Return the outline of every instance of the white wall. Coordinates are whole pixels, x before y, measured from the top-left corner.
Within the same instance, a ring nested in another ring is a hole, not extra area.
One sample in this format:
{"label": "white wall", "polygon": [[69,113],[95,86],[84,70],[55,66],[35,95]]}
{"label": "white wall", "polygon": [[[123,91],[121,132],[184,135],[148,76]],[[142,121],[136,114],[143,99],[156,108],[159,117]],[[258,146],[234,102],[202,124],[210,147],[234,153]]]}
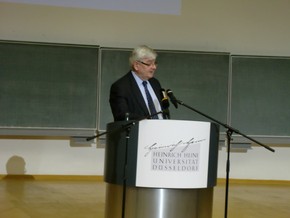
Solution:
{"label": "white wall", "polygon": [[16,173],[21,169],[24,163],[25,174],[32,175],[103,175],[104,149],[97,149],[95,145],[89,146],[71,146],[69,140],[61,139],[62,140],[48,139],[2,139],[0,142],[0,174],[7,174],[7,170],[11,174]]}
{"label": "white wall", "polygon": [[[274,153],[270,152],[264,148],[260,147],[254,147],[245,153],[238,153],[240,152],[230,154],[230,178],[241,179],[269,180],[290,180],[290,173],[289,169],[290,159],[290,147],[271,147],[275,149]],[[226,178],[226,165],[227,155],[225,147],[223,150],[219,152],[218,178]]]}
{"label": "white wall", "polygon": [[[134,47],[140,44],[147,44],[157,49],[169,49],[203,51],[213,51],[230,52],[234,54],[250,54],[259,55],[290,56],[290,30],[289,26],[290,14],[290,2],[286,0],[272,0],[268,1],[260,0],[183,0],[181,15],[166,15],[95,10],[19,4],[0,3],[0,39],[11,40],[87,44],[114,47]],[[76,175],[103,175],[104,149],[96,148],[96,144],[91,147],[70,147],[68,140],[0,139],[0,174],[6,174],[6,165],[9,158],[15,155],[23,158],[26,163],[27,174],[53,174]],[[286,168],[290,163],[290,148],[276,148],[275,154],[258,147],[246,153],[236,153],[231,156],[231,178],[290,180],[290,173]],[[219,177],[225,177],[225,166],[226,152],[221,150],[219,160]]]}

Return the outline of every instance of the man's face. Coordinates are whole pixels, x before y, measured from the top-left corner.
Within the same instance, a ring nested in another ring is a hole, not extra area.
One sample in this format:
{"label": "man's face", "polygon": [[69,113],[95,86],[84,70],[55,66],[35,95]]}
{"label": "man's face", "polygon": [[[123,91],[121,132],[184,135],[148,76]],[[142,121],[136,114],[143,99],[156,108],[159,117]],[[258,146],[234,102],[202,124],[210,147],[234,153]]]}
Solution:
{"label": "man's face", "polygon": [[157,69],[157,64],[155,63],[155,59],[142,59],[144,60],[136,61],[135,60],[134,67],[135,70],[137,75],[143,80],[148,80],[153,77],[154,77],[155,70]]}

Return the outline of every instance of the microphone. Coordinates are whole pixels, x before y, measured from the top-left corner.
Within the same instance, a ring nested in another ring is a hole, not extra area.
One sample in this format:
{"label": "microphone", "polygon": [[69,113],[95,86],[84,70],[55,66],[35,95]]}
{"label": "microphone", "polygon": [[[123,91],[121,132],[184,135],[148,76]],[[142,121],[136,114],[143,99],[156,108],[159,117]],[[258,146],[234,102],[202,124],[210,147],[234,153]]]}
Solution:
{"label": "microphone", "polygon": [[167,94],[167,95],[172,103],[175,107],[176,108],[178,108],[178,101],[175,97],[173,93],[169,88],[166,92]]}
{"label": "microphone", "polygon": [[128,112],[126,113],[125,114],[125,121],[129,121],[130,115]]}
{"label": "microphone", "polygon": [[169,102],[168,97],[166,93],[165,89],[161,89],[161,91],[162,101],[161,99],[162,108],[165,109],[169,108]]}
{"label": "microphone", "polygon": [[166,93],[165,89],[161,89],[161,97],[162,95],[161,105],[163,112],[164,118],[170,119],[170,114],[169,109],[168,109],[170,105],[169,102],[168,97]]}

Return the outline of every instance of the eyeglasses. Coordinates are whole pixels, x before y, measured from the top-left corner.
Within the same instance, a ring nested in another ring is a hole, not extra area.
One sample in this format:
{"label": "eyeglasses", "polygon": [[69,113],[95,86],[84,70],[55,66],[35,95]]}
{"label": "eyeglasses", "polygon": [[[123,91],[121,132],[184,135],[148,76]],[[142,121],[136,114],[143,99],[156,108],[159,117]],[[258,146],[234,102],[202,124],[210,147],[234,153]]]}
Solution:
{"label": "eyeglasses", "polygon": [[146,66],[151,67],[149,66],[153,66],[157,67],[158,64],[156,62],[150,63],[146,63],[142,61],[136,61]]}

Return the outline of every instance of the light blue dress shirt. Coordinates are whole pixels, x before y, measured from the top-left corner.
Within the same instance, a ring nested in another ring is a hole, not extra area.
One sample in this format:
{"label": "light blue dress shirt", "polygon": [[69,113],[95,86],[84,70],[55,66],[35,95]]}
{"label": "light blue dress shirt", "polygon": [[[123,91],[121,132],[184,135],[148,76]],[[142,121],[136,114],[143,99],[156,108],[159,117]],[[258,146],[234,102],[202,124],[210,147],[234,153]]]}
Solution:
{"label": "light blue dress shirt", "polygon": [[[140,90],[142,94],[144,100],[147,106],[148,110],[149,111],[150,111],[148,105],[147,97],[146,96],[144,87],[142,83],[144,81],[133,71],[131,71],[134,78],[137,83]],[[155,107],[157,112],[160,112],[161,110],[161,106],[155,93],[152,87],[148,81],[147,85],[148,89],[153,101]],[[158,116],[159,119],[163,119],[162,113],[158,114]]]}

